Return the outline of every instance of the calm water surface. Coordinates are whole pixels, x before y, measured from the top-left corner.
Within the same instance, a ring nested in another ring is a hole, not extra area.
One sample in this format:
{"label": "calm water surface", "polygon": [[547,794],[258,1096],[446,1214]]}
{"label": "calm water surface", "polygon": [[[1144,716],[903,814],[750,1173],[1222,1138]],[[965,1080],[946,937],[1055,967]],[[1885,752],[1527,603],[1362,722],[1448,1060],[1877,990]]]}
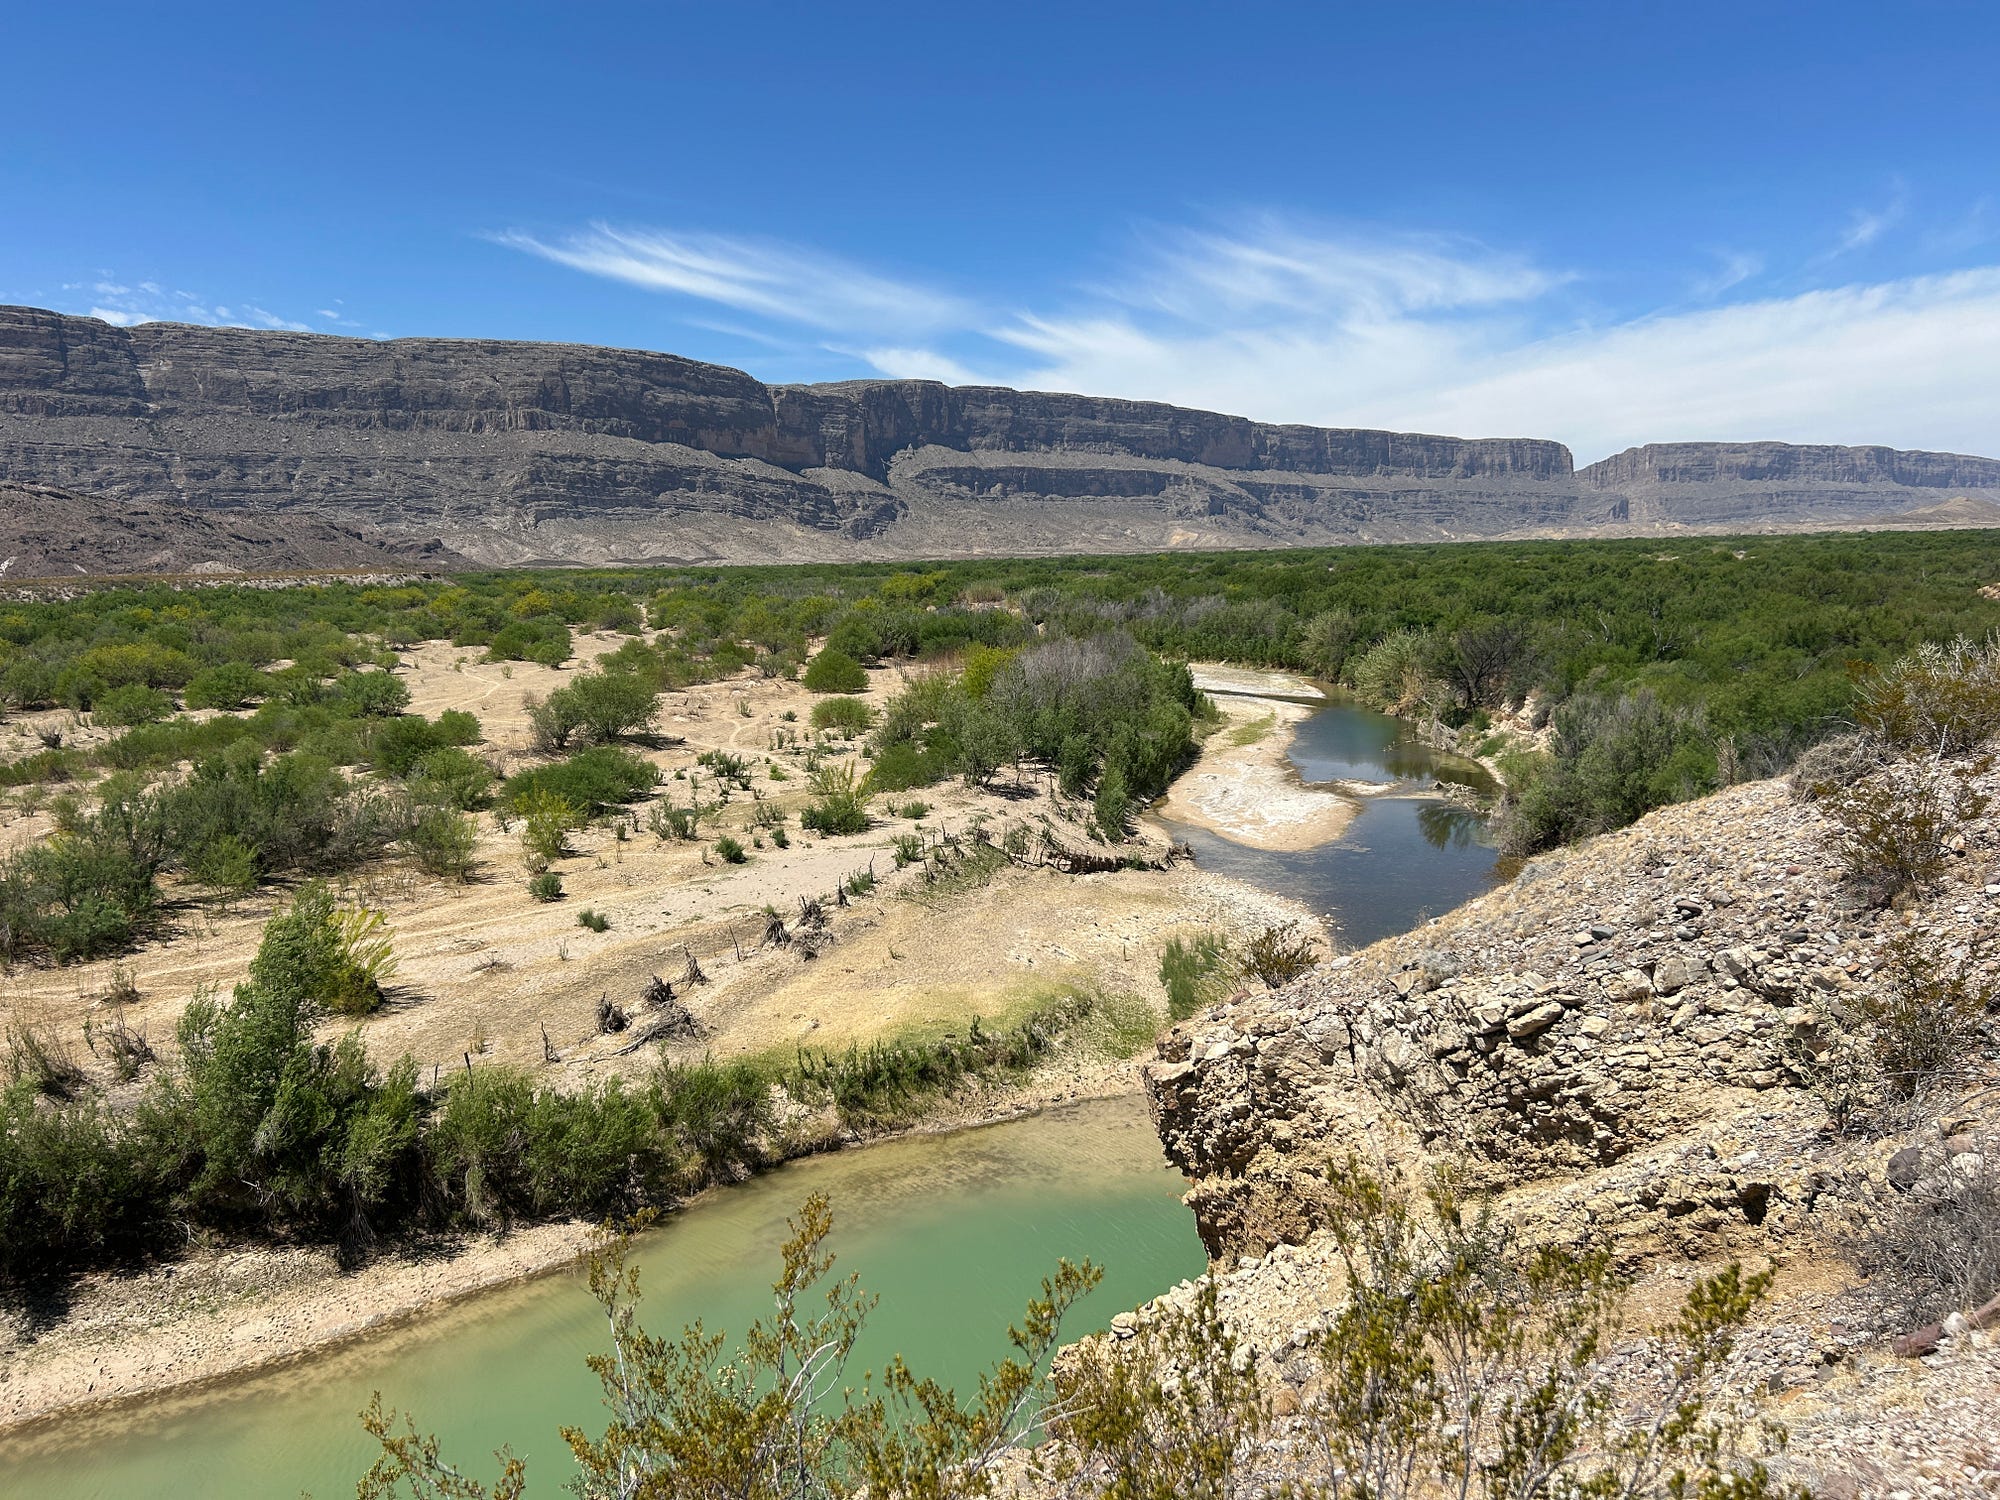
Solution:
{"label": "calm water surface", "polygon": [[1403,722],[1335,699],[1299,724],[1289,754],[1305,783],[1355,781],[1389,789],[1360,798],[1360,811],[1339,840],[1310,850],[1282,853],[1250,848],[1171,818],[1171,801],[1163,823],[1195,849],[1197,865],[1297,900],[1327,917],[1344,948],[1354,948],[1408,930],[1485,892],[1504,874],[1481,815],[1430,790],[1439,780],[1480,788],[1491,787],[1490,777],[1475,763],[1438,752],[1412,738]]}
{"label": "calm water surface", "polygon": [[[899,1350],[915,1370],[969,1391],[979,1371],[1010,1351],[1004,1333],[1060,1257],[1095,1259],[1107,1276],[1074,1317],[1078,1337],[1204,1267],[1202,1249],[1140,1099],[1124,1097],[953,1135],[913,1139],[801,1162],[713,1196],[645,1237],[640,1259],[645,1322],[670,1331],[697,1317],[735,1337],[768,1307],[787,1217],[810,1191],[828,1192],[836,1214],[836,1275],[855,1270],[881,1298],[851,1370],[878,1369]],[[607,1343],[599,1313],[575,1274],[566,1273],[480,1296],[389,1334],[269,1374],[100,1416],[82,1416],[0,1443],[0,1495],[45,1500],[234,1500],[349,1496],[373,1453],[355,1418],[373,1390],[441,1435],[446,1457],[489,1479],[492,1450],[506,1442],[529,1462],[532,1495],[555,1496],[574,1469],[556,1430],[563,1423],[601,1429],[599,1390],[582,1361]]]}
{"label": "calm water surface", "polygon": [[[853,1270],[882,1298],[857,1357],[856,1374],[901,1351],[915,1369],[965,1389],[1008,1348],[1004,1333],[1060,1256],[1095,1259],[1108,1273],[1072,1326],[1079,1336],[1203,1268],[1201,1246],[1138,1098],[1075,1107],[975,1131],[904,1141],[794,1164],[707,1200],[645,1237],[641,1259],[646,1323],[669,1331],[697,1317],[732,1338],[766,1309],[788,1214],[814,1189],[832,1196],[840,1273]],[[100,1416],[75,1417],[0,1442],[0,1497],[42,1500],[207,1500],[348,1495],[373,1455],[355,1417],[374,1390],[441,1436],[447,1457],[490,1478],[490,1452],[505,1442],[530,1462],[531,1494],[553,1496],[573,1471],[558,1425],[601,1426],[599,1390],[582,1361],[607,1343],[597,1310],[572,1272],[489,1293],[293,1367]],[[1303,780],[1393,783],[1369,798],[1340,841],[1291,855],[1254,850],[1168,820],[1205,868],[1246,880],[1327,913],[1348,947],[1405,930],[1478,894],[1494,882],[1498,861],[1479,817],[1426,790],[1439,779],[1479,782],[1484,772],[1412,741],[1398,721],[1335,701],[1301,724],[1290,751]]]}

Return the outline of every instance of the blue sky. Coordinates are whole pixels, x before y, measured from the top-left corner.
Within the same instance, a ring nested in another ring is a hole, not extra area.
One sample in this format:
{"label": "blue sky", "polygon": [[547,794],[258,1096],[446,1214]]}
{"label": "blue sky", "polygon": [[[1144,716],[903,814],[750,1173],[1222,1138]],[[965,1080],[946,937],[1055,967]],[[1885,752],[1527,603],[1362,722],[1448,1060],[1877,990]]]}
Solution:
{"label": "blue sky", "polygon": [[2000,6],[1965,4],[1230,4],[515,4],[265,4],[12,6],[5,25],[10,85],[0,112],[0,298],[132,321],[152,317],[350,333],[556,339],[662,349],[736,365],[772,381],[906,374],[1163,399],[1277,420],[1563,439],[1586,462],[1634,442],[1704,438],[1860,442],[2000,453]]}

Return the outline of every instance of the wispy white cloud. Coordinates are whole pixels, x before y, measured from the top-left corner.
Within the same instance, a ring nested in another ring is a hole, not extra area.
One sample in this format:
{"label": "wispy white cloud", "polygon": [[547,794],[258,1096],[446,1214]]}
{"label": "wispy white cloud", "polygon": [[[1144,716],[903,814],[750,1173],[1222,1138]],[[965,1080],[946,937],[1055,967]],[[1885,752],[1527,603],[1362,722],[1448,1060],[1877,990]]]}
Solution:
{"label": "wispy white cloud", "polygon": [[[312,331],[308,323],[278,314],[254,303],[211,303],[200,294],[182,289],[167,290],[161,283],[149,279],[126,283],[103,271],[100,279],[89,283],[63,283],[64,292],[90,292],[87,315],[123,327],[166,321],[192,323],[207,326],[236,326],[300,332]],[[337,319],[350,328],[362,326],[335,313],[321,312],[322,318]]]}
{"label": "wispy white cloud", "polygon": [[1709,272],[1695,277],[1690,285],[1691,294],[1699,300],[1711,300],[1761,274],[1766,266],[1763,257],[1754,253],[1729,250],[1712,251],[1718,264]]}
{"label": "wispy white cloud", "polygon": [[600,222],[574,233],[548,239],[519,229],[489,235],[495,242],[589,274],[733,308],[739,312],[838,333],[884,335],[919,334],[964,324],[972,309],[952,295],[865,269],[837,257],[774,242],[715,235],[621,228]]}

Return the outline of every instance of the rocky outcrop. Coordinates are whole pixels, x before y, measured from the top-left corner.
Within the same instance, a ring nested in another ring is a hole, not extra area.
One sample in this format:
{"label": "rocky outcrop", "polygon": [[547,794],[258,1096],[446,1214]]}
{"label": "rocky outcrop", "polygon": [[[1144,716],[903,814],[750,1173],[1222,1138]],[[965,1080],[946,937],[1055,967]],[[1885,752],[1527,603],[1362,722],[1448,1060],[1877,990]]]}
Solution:
{"label": "rocky outcrop", "polygon": [[66,579],[113,574],[184,575],[313,571],[400,574],[465,569],[468,561],[436,543],[391,537],[305,516],[276,519],[240,513],[210,513],[147,501],[109,502],[56,489],[0,482],[0,588],[32,580]]}
{"label": "rocky outcrop", "polygon": [[1701,527],[1766,524],[1774,521],[1825,525],[1902,517],[1939,503],[1941,491],[2000,499],[2000,459],[1884,448],[1760,442],[1659,444],[1629,449],[1578,471],[1578,479],[1588,487],[1626,497],[1634,522]]}
{"label": "rocky outcrop", "polygon": [[[1640,1245],[1681,1244],[1693,1233],[1755,1227],[1762,1243],[1810,1219],[1828,1172],[1816,1149],[1826,1110],[1807,1086],[1811,1060],[1824,1049],[1829,1006],[1872,974],[1884,934],[1904,923],[1854,903],[1819,841],[1819,814],[1791,800],[1780,783],[1762,783],[1656,813],[1632,828],[1529,864],[1514,884],[1403,937],[1377,944],[1275,994],[1244,996],[1171,1032],[1146,1076],[1167,1155],[1194,1183],[1189,1199],[1211,1253],[1226,1259],[1309,1238],[1321,1225],[1315,1187],[1323,1162],[1351,1150],[1392,1160],[1447,1161],[1496,1192],[1535,1185],[1543,1197]],[[1959,941],[2000,932],[2000,827],[1984,826],[1968,844],[1937,917]]]}
{"label": "rocky outcrop", "polygon": [[[1720,462],[1714,444],[1636,451],[1577,474],[1563,445],[1531,438],[1479,439],[1273,424],[1150,402],[893,380],[768,387],[740,371],[647,351],[482,340],[368,339],[151,323],[128,329],[32,308],[0,308],[0,477],[102,496],[213,511],[297,512],[446,545],[485,564],[963,556],[1605,533],[1679,526],[1831,524],[1935,503],[1931,475],[1979,475],[1977,460],[1752,444],[1760,457]],[[1875,460],[1785,459],[1785,455],[1883,454]]]}

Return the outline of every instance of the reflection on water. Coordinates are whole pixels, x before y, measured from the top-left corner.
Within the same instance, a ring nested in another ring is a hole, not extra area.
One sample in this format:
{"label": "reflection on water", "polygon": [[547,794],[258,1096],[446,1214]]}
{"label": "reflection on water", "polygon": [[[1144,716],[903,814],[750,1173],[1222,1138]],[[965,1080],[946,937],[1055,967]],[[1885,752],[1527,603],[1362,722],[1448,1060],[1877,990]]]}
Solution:
{"label": "reflection on water", "polygon": [[1168,817],[1163,820],[1175,837],[1193,846],[1199,866],[1297,900],[1328,919],[1343,947],[1358,947],[1408,930],[1487,891],[1502,874],[1500,857],[1488,840],[1487,820],[1480,812],[1425,789],[1440,781],[1491,791],[1492,780],[1478,764],[1441,753],[1413,739],[1404,723],[1336,698],[1299,724],[1288,753],[1305,782],[1393,783],[1388,794],[1361,797],[1359,813],[1339,839],[1312,849],[1287,853],[1254,849]]}
{"label": "reflection on water", "polygon": [[[827,1191],[835,1209],[838,1265],[882,1296],[850,1372],[880,1371],[892,1353],[966,1391],[979,1371],[1010,1351],[1004,1334],[1060,1257],[1094,1259],[1107,1273],[1074,1322],[1079,1336],[1203,1267],[1202,1251],[1141,1100],[1129,1096],[954,1135],[923,1137],[796,1163],[704,1201],[645,1237],[639,1259],[647,1325],[670,1331],[697,1317],[736,1340],[751,1319],[767,1312],[787,1217],[810,1191]],[[355,1416],[375,1390],[441,1434],[447,1456],[490,1477],[490,1452],[505,1442],[529,1461],[534,1496],[555,1496],[572,1471],[558,1425],[601,1426],[600,1393],[582,1361],[605,1343],[600,1315],[572,1272],[479,1296],[398,1331],[229,1385],[103,1415],[69,1418],[42,1431],[0,1439],[0,1495],[53,1500],[128,1500],[138,1496],[214,1500],[295,1495],[348,1496],[371,1455]]]}

